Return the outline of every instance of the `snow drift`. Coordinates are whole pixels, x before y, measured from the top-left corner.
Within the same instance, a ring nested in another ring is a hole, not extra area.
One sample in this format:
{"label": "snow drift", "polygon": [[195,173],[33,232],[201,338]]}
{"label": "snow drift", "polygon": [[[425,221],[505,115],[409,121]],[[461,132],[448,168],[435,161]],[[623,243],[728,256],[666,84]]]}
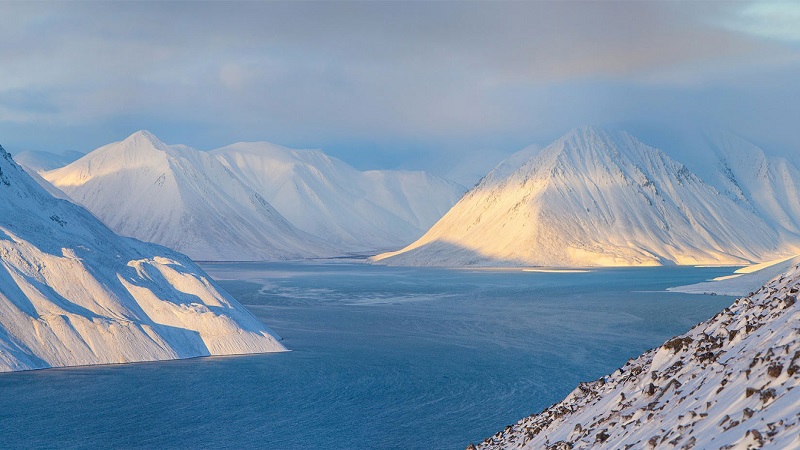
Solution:
{"label": "snow drift", "polygon": [[83,208],[50,195],[36,182],[0,146],[0,372],[51,367],[161,360],[202,356],[285,351],[274,334],[211,280],[187,257],[162,247],[118,236]]}
{"label": "snow drift", "polygon": [[742,296],[755,291],[771,279],[783,273],[790,268],[800,263],[800,255],[744,267],[737,270],[731,275],[719,277],[708,281],[682,286],[668,288],[668,291],[698,294],[706,294],[736,296]]}

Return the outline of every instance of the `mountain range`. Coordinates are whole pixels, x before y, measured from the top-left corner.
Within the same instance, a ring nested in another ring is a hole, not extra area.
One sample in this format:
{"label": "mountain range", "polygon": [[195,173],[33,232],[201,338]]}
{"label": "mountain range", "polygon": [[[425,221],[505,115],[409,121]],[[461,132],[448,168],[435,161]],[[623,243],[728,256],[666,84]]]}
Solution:
{"label": "mountain range", "polygon": [[318,151],[292,150],[267,143],[240,143],[207,152],[180,145],[166,145],[149,132],[140,131],[121,141],[104,146],[61,168],[41,173],[44,178],[93,213],[119,234],[161,244],[184,253],[197,260],[271,260],[325,257],[399,247],[418,237],[458,199],[463,191],[459,185],[419,172],[385,171],[359,171]]}
{"label": "mountain range", "polygon": [[800,253],[800,193],[796,168],[788,160],[766,157],[762,151],[746,141],[728,136],[709,141],[709,148],[702,152],[705,171],[703,178],[662,151],[646,145],[628,133],[588,128],[576,129],[541,150],[533,147],[512,156],[489,173],[419,240],[398,251],[381,254],[373,258],[375,262],[396,265],[462,266],[466,265],[613,266],[681,264],[746,264]]}

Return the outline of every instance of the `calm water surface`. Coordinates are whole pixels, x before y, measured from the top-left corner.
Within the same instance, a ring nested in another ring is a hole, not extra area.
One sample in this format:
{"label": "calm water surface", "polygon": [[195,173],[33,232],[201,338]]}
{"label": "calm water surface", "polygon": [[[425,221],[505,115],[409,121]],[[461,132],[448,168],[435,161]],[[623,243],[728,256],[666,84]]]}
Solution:
{"label": "calm water surface", "polygon": [[704,320],[731,303],[731,298],[662,292],[664,288],[730,273],[731,268],[660,268],[610,269],[566,274],[496,271],[396,268],[342,262],[330,263],[207,264],[203,266],[234,296],[284,338],[289,353],[0,374],[0,448],[58,447],[219,448],[390,448],[461,449],[566,396],[579,382],[595,379],[615,369],[625,361]]}

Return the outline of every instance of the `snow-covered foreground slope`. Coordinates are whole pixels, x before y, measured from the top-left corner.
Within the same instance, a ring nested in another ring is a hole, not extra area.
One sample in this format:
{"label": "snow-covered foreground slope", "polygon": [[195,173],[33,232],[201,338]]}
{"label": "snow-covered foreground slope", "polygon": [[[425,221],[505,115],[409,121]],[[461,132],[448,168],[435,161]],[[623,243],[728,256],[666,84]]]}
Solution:
{"label": "snow-covered foreground slope", "polygon": [[743,296],[756,290],[770,280],[783,273],[790,268],[800,263],[800,255],[745,267],[737,270],[731,275],[719,277],[709,281],[688,285],[669,288],[668,291],[701,294],[711,294],[735,296]]}
{"label": "snow-covered foreground slope", "polygon": [[800,290],[800,266],[795,266],[748,297],[740,299],[711,319],[696,326],[686,334],[675,338],[629,362],[612,374],[593,382],[582,384],[562,401],[505,429],[477,446],[482,449],[511,448],[541,449],[598,448],[618,449],[631,448],[770,448],[781,449],[800,448],[800,305],[797,301]]}
{"label": "snow-covered foreground slope", "polygon": [[240,180],[214,156],[185,146],[167,146],[147,131],[140,131],[120,142],[109,144],[62,168],[42,173],[43,177],[93,213],[117,233],[166,246],[198,260],[263,260],[331,256],[339,253],[333,246],[294,227],[257,192]]}
{"label": "snow-covered foreground slope", "polygon": [[209,152],[221,159],[230,170],[266,199],[290,222],[301,230],[322,238],[349,252],[394,248],[407,244],[420,236],[455,204],[464,191],[462,186],[422,172],[394,171],[359,171],[341,161],[315,150],[294,150],[264,142],[234,144]]}
{"label": "snow-covered foreground slope", "polygon": [[[776,230],[756,212],[724,195],[662,152],[644,144],[628,134],[586,128],[573,131],[542,150],[519,154],[490,173],[421,238],[400,251],[379,255],[373,259],[387,264],[444,266],[487,265],[599,266],[678,264],[745,264],[795,253],[800,249],[800,240]],[[520,164],[521,156],[531,156]]]}
{"label": "snow-covered foreground slope", "polygon": [[0,372],[50,367],[160,360],[202,356],[285,351],[274,334],[225,292],[218,289],[213,281],[187,257],[162,247],[118,236],[83,208],[48,195],[0,146]]}

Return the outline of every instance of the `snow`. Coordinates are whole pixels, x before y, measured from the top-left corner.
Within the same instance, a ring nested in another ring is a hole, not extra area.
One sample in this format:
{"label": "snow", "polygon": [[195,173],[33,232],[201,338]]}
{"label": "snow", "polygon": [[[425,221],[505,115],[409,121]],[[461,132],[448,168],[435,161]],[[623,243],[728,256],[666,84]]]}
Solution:
{"label": "snow", "polygon": [[740,299],[712,318],[697,325],[688,332],[632,360],[612,374],[590,383],[583,383],[564,399],[541,412],[523,419],[479,444],[478,449],[521,448],[528,449],[551,448],[561,449],[604,448],[800,448],[800,417],[797,410],[800,398],[800,336],[796,331],[800,320],[800,306],[797,301],[800,290],[800,266],[795,265],[751,295]]}
{"label": "snow", "polygon": [[464,191],[461,186],[421,172],[389,171],[359,171],[319,151],[293,150],[267,143],[241,143],[206,152],[183,145],[166,145],[149,132],[140,131],[120,142],[109,144],[62,168],[42,173],[43,177],[93,213],[119,234],[161,244],[184,253],[197,260],[277,260],[326,257],[400,247],[419,237],[455,203]]}
{"label": "snow", "polygon": [[687,162],[713,186],[745,208],[752,210],[765,220],[784,237],[796,240],[800,234],[800,170],[786,158],[767,156],[763,150],[754,144],[729,132],[715,132],[706,134],[704,146],[700,145]]}
{"label": "snow", "polygon": [[[530,149],[514,156],[491,172],[420,239],[399,251],[384,253],[373,258],[374,262],[396,265],[455,266],[475,265],[492,266],[500,265],[569,267],[686,264],[745,264],[800,253],[800,237],[790,232],[798,222],[794,216],[785,220],[777,215],[780,206],[769,209],[769,216],[722,193],[661,151],[646,145],[627,133],[615,133],[584,127],[573,131],[542,150]],[[771,185],[777,190],[780,180]],[[794,193],[785,198],[795,199]]]}
{"label": "snow", "polygon": [[790,268],[800,263],[800,256],[792,256],[744,267],[735,271],[733,275],[718,277],[706,282],[683,286],[668,288],[669,291],[686,293],[740,296],[753,292],[768,281],[784,272]]}
{"label": "snow", "polygon": [[463,195],[464,187],[423,172],[378,170],[360,171],[317,150],[294,150],[264,142],[236,143],[211,151],[240,179],[244,181],[274,206],[287,220],[300,229],[335,244],[345,252],[357,252],[400,247],[418,238],[446,212]]}
{"label": "snow", "polygon": [[35,181],[0,146],[0,372],[66,366],[135,362],[206,356],[284,351],[279,338],[221,289],[187,257],[166,248],[118,236],[83,208],[52,196]]}
{"label": "snow", "polygon": [[196,260],[270,260],[332,256],[339,253],[337,249],[318,238],[303,232],[292,225],[266,200],[248,185],[240,180],[213,155],[184,146],[168,146],[147,131],[140,131],[120,142],[109,144],[62,168],[42,173],[43,177],[98,217],[118,234],[160,244],[186,254]]}

